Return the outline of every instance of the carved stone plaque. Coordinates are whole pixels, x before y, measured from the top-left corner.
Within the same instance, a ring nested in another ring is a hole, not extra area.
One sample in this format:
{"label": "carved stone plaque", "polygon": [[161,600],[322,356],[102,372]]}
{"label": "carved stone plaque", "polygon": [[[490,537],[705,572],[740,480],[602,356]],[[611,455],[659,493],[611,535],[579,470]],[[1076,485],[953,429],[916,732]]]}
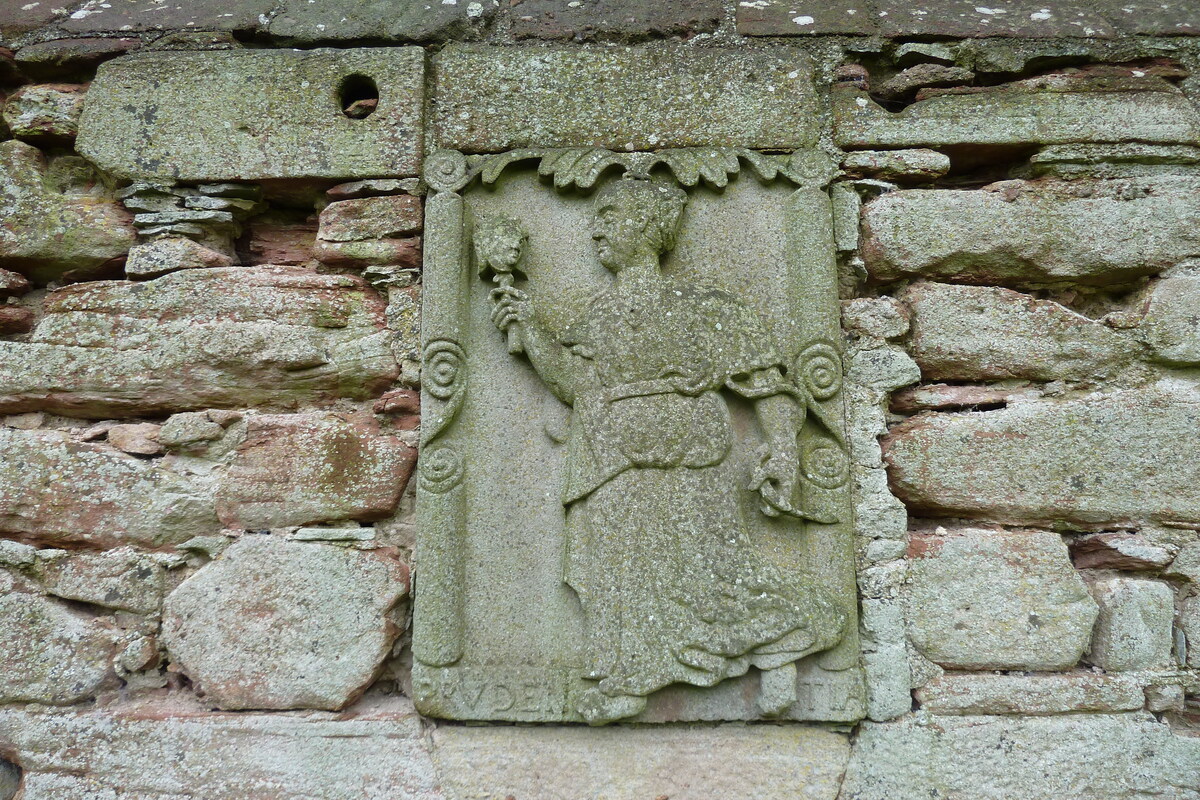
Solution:
{"label": "carved stone plaque", "polygon": [[422,713],[454,719],[585,722],[776,719],[850,722],[863,716],[864,694],[857,629],[849,471],[841,387],[839,315],[826,160],[816,152],[770,155],[742,149],[706,148],[627,154],[595,149],[522,150],[482,157],[442,151],[429,158],[423,326],[423,421],[418,492],[413,691]]}

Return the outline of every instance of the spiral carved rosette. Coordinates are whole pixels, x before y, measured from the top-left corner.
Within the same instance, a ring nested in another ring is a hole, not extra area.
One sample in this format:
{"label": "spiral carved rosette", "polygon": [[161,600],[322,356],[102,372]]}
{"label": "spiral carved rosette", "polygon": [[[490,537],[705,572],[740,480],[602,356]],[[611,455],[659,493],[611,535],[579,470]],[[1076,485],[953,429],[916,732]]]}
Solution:
{"label": "spiral carved rosette", "polygon": [[845,484],[849,477],[849,460],[845,452],[834,443],[821,439],[816,439],[806,443],[803,449],[802,462],[806,478],[816,486],[826,489],[835,489]]}
{"label": "spiral carved rosette", "polygon": [[423,426],[422,437],[423,444],[432,441],[454,419],[462,405],[465,389],[465,356],[461,346],[449,340],[435,340],[428,343],[423,351],[422,386],[431,397],[444,403],[440,409],[435,409],[427,425]]}
{"label": "spiral carved rosette", "polygon": [[436,494],[444,494],[460,484],[464,473],[464,463],[460,453],[446,445],[425,450],[420,460],[419,477],[419,489]]}
{"label": "spiral carved rosette", "polygon": [[805,349],[796,360],[797,382],[802,382],[810,396],[817,400],[825,400],[831,398],[840,391],[842,383],[842,369],[840,355],[834,346],[826,342],[818,342]]}
{"label": "spiral carved rosette", "polygon": [[459,191],[469,182],[470,174],[466,158],[462,153],[452,150],[437,150],[426,158],[423,173],[424,182],[436,191],[453,192]]}

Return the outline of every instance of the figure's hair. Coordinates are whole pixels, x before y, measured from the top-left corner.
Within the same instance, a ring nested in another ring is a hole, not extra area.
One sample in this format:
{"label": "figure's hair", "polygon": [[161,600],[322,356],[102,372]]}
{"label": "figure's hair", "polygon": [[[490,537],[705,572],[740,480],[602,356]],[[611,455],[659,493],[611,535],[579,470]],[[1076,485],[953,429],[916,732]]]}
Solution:
{"label": "figure's hair", "polygon": [[673,182],[623,177],[607,185],[597,194],[596,201],[597,206],[607,202],[613,202],[644,220],[643,232],[660,253],[668,251],[675,247],[679,225],[688,197],[685,191]]}
{"label": "figure's hair", "polygon": [[523,247],[528,239],[528,235],[522,226],[515,220],[501,216],[483,217],[477,220],[474,229],[474,243],[477,260],[481,267],[489,263],[491,256],[506,242],[514,239],[518,240],[518,247]]}

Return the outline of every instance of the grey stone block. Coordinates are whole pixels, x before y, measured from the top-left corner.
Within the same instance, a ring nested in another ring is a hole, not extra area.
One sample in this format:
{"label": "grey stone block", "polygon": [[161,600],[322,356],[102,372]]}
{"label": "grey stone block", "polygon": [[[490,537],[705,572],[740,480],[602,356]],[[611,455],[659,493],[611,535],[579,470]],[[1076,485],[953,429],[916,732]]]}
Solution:
{"label": "grey stone block", "polygon": [[[424,92],[424,52],[418,48],[364,48],[353,50],[238,50],[203,52],[145,52],[102,64],[90,89],[80,125],[77,149],[103,169],[121,177],[187,181],[229,181],[274,178],[321,178],[344,179],[417,175],[422,151],[422,111]],[[355,82],[366,92],[372,82],[378,94],[378,106],[367,117],[354,118],[342,112]]]}

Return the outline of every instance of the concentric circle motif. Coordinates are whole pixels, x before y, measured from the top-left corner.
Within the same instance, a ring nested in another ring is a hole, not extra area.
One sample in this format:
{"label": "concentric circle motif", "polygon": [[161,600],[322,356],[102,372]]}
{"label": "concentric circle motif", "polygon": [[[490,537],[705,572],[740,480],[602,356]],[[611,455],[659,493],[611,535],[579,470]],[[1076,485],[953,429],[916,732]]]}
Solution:
{"label": "concentric circle motif", "polygon": [[468,180],[468,165],[465,157],[462,153],[451,150],[438,150],[426,158],[423,174],[425,182],[436,191],[456,191],[465,186]]}
{"label": "concentric circle motif", "polygon": [[420,488],[426,491],[439,494],[448,492],[461,482],[464,471],[464,465],[461,456],[450,447],[442,446],[423,451],[419,463],[419,474]]}
{"label": "concentric circle motif", "polygon": [[831,398],[840,390],[842,382],[842,371],[840,355],[833,346],[823,341],[809,346],[797,359],[797,370],[808,392],[814,399],[823,400]]}
{"label": "concentric circle motif", "polygon": [[827,441],[819,440],[808,443],[803,449],[802,464],[806,478],[816,486],[827,489],[835,489],[846,483],[849,477],[849,460],[841,448]]}
{"label": "concentric circle motif", "polygon": [[464,353],[458,345],[448,340],[436,340],[428,344],[423,354],[422,377],[422,385],[433,397],[443,401],[449,399],[458,389],[458,382],[464,367]]}

